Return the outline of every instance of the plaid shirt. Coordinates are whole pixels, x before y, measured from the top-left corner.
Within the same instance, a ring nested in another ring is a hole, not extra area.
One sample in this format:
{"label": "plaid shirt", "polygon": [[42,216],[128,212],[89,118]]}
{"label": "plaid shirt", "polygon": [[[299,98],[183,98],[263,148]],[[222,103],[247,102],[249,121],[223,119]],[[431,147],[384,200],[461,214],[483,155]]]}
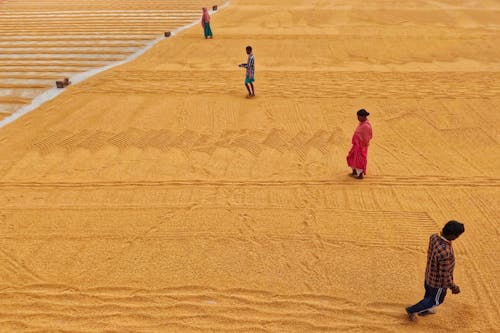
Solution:
{"label": "plaid shirt", "polygon": [[252,78],[254,77],[255,64],[254,63],[254,57],[253,53],[250,53],[248,56],[248,60],[246,66],[246,73],[247,77]]}
{"label": "plaid shirt", "polygon": [[429,244],[425,280],[428,285],[434,288],[450,288],[454,285],[453,276],[453,272],[455,264],[455,257],[451,242],[437,234],[434,234],[430,237]]}

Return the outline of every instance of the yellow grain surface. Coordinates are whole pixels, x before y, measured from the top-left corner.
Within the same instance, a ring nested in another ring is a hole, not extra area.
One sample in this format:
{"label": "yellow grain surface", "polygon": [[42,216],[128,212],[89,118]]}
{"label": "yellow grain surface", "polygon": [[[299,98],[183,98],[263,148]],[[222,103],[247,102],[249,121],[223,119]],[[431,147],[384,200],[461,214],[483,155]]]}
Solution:
{"label": "yellow grain surface", "polygon": [[[412,0],[405,1],[233,0],[230,7],[213,17],[214,40],[203,40],[199,25],[159,44],[137,60],[70,87],[62,95],[0,130],[0,331],[5,332],[391,332],[498,332],[499,304],[499,198],[500,8],[498,1]],[[428,237],[450,219],[463,221],[467,232],[455,242],[456,263],[455,282],[463,289],[460,295],[449,295],[435,315],[408,322],[403,308],[421,299]],[[345,159],[356,122],[355,111],[367,108],[374,130],[365,180],[350,179]],[[244,46],[253,45],[256,62],[256,99],[246,99],[242,70],[236,66],[245,60]],[[53,2],[50,10],[76,9],[79,2]],[[4,1],[0,7],[8,9],[19,1]],[[27,12],[40,3],[24,1]],[[117,5],[134,1],[107,1]]]}

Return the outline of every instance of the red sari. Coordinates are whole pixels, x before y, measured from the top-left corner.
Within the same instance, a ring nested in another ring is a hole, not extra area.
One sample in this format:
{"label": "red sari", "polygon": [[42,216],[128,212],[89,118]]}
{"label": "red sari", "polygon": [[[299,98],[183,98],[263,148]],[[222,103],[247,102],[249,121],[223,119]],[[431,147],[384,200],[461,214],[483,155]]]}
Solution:
{"label": "red sari", "polygon": [[367,160],[368,149],[369,143],[372,138],[372,130],[371,125],[368,120],[364,121],[365,122],[360,122],[356,129],[352,138],[352,147],[347,156],[347,163],[350,168],[355,169],[359,169],[363,170],[363,173],[366,174]]}

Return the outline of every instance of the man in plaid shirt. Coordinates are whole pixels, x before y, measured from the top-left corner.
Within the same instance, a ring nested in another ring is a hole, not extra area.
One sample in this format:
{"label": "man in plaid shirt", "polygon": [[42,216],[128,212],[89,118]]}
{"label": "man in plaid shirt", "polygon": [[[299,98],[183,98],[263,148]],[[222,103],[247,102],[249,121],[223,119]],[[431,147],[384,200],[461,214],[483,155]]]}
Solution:
{"label": "man in plaid shirt", "polygon": [[455,264],[455,258],[452,245],[452,241],[458,238],[464,231],[464,224],[451,220],[444,226],[440,235],[434,233],[430,238],[428,252],[424,286],[425,288],[425,294],[423,299],[415,305],[406,308],[407,313],[410,320],[415,320],[416,314],[425,315],[434,313],[433,308],[441,304],[444,300],[448,287],[454,295],[460,293],[460,288],[454,283],[453,276],[453,272]]}

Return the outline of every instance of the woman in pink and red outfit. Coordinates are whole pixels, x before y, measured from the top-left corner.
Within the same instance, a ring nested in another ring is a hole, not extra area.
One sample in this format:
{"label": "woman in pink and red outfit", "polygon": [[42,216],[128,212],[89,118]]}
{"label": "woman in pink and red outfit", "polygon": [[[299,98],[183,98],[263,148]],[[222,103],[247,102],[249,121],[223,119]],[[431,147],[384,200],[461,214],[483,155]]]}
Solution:
{"label": "woman in pink and red outfit", "polygon": [[370,114],[364,109],[360,109],[357,113],[359,124],[356,129],[352,138],[352,147],[347,156],[347,164],[352,170],[352,176],[358,179],[363,179],[364,175],[366,175],[367,159],[368,149],[369,143],[372,138],[372,128],[370,123],[366,117]]}

